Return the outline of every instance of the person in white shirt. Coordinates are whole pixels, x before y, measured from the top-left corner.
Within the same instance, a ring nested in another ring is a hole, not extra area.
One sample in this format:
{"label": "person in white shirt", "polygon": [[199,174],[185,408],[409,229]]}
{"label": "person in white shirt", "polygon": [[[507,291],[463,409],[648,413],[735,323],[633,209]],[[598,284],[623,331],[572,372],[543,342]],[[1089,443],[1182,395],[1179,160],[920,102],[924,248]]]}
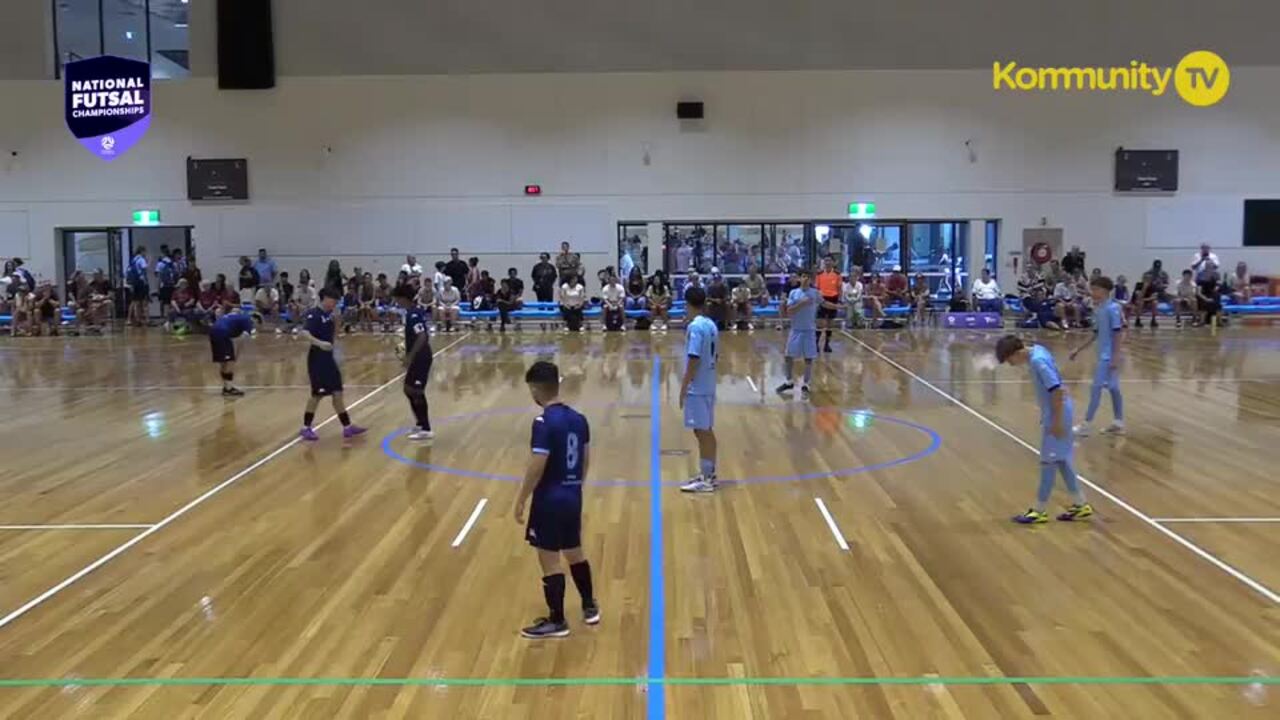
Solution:
{"label": "person in white shirt", "polygon": [[567,276],[559,291],[559,300],[561,313],[565,323],[565,331],[581,332],[584,322],[584,310],[586,302],[586,288],[573,274]]}
{"label": "person in white shirt", "polygon": [[444,332],[454,332],[454,324],[459,318],[461,299],[461,293],[457,288],[453,287],[451,278],[445,277],[442,282],[442,289],[436,295],[437,302],[435,312],[437,323],[444,323]]}
{"label": "person in white shirt", "polygon": [[406,258],[406,263],[401,267],[401,271],[405,273],[411,278],[421,276],[423,272],[423,268],[418,262],[415,256],[409,254]]}
{"label": "person in white shirt", "polygon": [[617,331],[625,328],[625,303],[626,293],[625,289],[616,276],[610,275],[606,281],[602,291],[602,299],[604,319],[604,330],[609,331]]}
{"label": "person in white shirt", "polygon": [[990,269],[984,267],[980,278],[974,279],[971,294],[979,312],[998,313],[1002,312],[1002,294],[997,282],[992,278]]}
{"label": "person in white shirt", "polygon": [[1217,255],[1211,251],[1211,246],[1207,243],[1202,243],[1198,252],[1193,258],[1189,268],[1192,272],[1194,282],[1200,282],[1203,276],[1210,272],[1219,270],[1220,266],[1220,262]]}
{"label": "person in white shirt", "polygon": [[1174,302],[1175,326],[1182,327],[1182,313],[1190,314],[1194,326],[1199,324],[1198,287],[1194,279],[1193,270],[1187,269],[1182,272],[1181,281],[1177,284]]}
{"label": "person in white shirt", "polygon": [[1053,296],[1057,316],[1062,319],[1064,330],[1070,327],[1072,322],[1078,322],[1079,316],[1079,300],[1074,282],[1067,275],[1061,275],[1054,289]]}
{"label": "person in white shirt", "polygon": [[442,261],[438,261],[435,265],[436,271],[434,274],[432,282],[435,294],[438,296],[444,288],[444,281],[450,277],[444,273],[445,263]]}
{"label": "person in white shirt", "polygon": [[851,270],[850,274],[845,277],[842,284],[841,299],[846,311],[846,320],[850,327],[859,327],[863,324],[864,286],[861,280],[862,271],[860,267],[854,266]]}
{"label": "person in white shirt", "polygon": [[701,279],[697,272],[688,272],[686,283],[681,292],[681,298],[692,288],[701,288],[705,289],[702,284]]}
{"label": "person in white shirt", "polygon": [[1234,273],[1226,276],[1223,281],[1224,288],[1229,294],[1233,303],[1240,304],[1250,304],[1252,300],[1252,291],[1247,263],[1243,262],[1238,262]]}

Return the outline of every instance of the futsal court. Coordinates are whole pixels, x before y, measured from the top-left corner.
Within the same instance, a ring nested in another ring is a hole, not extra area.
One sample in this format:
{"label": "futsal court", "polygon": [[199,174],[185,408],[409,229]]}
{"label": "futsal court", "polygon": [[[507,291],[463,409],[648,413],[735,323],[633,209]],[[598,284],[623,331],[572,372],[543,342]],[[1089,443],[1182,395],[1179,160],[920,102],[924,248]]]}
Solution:
{"label": "futsal court", "polygon": [[[410,417],[390,339],[359,335],[339,342],[351,413],[371,433],[344,445],[336,422],[324,422],[314,447],[295,441],[307,387],[304,342],[266,335],[247,342],[237,377],[249,395],[221,398],[204,342],[146,334],[74,339],[14,339],[0,349],[3,467],[0,477],[0,716],[16,718],[1197,718],[1274,718],[1280,703],[1280,495],[1276,492],[1280,373],[1275,335],[1263,327],[1131,334],[1122,365],[1130,434],[1080,440],[1076,457],[1098,515],[1088,522],[1020,527],[1007,520],[1031,502],[1037,481],[1038,410],[1024,370],[994,366],[992,333],[929,330],[844,334],[817,366],[813,399],[780,398],[782,333],[721,335],[717,420],[721,478],[734,481],[714,496],[685,496],[674,487],[695,472],[697,450],[677,407],[683,335],[438,335],[429,398],[438,436],[431,446],[406,440]],[[576,593],[566,600],[572,636],[531,643],[518,629],[543,610],[536,560],[511,512],[535,414],[522,374],[538,358],[560,363],[564,399],[589,416],[593,438],[583,537],[605,619],[592,629],[579,622]],[[1067,349],[1082,338],[1046,334],[1082,413],[1094,358],[1066,361]]]}

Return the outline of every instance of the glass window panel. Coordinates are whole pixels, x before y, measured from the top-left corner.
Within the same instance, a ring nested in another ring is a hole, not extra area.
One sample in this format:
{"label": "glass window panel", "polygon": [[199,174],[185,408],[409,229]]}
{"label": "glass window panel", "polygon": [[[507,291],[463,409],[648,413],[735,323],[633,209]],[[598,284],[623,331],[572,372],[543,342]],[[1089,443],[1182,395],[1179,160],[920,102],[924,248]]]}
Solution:
{"label": "glass window panel", "polygon": [[642,274],[648,277],[648,224],[618,224],[618,242],[617,267],[621,278],[625,279],[633,267],[639,268]]}
{"label": "glass window panel", "polygon": [[664,266],[669,274],[685,274],[692,270],[700,272],[709,272],[715,257],[715,226],[706,226],[698,224],[667,224],[664,239]]}
{"label": "glass window panel", "polygon": [[766,274],[775,274],[792,273],[808,266],[810,261],[809,252],[805,242],[805,226],[801,224],[771,225],[772,232],[765,243],[766,247],[765,270]]}
{"label": "glass window panel", "polygon": [[763,225],[725,225],[725,237],[720,243],[717,262],[722,273],[726,275],[742,275],[760,265],[762,255]]}
{"label": "glass window panel", "polygon": [[998,251],[999,222],[990,220],[985,223],[986,227],[986,232],[984,258],[985,266],[991,270],[993,279],[997,277],[998,269],[997,259]]}
{"label": "glass window panel", "polygon": [[[861,250],[860,254],[863,258],[864,273],[879,273],[886,274],[901,263],[903,239],[903,227],[899,225],[877,225],[863,222],[856,227],[855,248]],[[861,243],[856,239],[861,237]]]}
{"label": "glass window panel", "polygon": [[57,13],[57,42],[60,66],[67,63],[98,56],[102,54],[99,31],[98,0],[56,0],[53,11]]}
{"label": "glass window panel", "polygon": [[184,0],[149,0],[151,19],[151,57],[153,78],[183,78],[190,76],[188,16],[189,4]]}
{"label": "glass window panel", "polygon": [[104,54],[144,61],[148,61],[145,0],[103,0],[102,11],[104,46]]}

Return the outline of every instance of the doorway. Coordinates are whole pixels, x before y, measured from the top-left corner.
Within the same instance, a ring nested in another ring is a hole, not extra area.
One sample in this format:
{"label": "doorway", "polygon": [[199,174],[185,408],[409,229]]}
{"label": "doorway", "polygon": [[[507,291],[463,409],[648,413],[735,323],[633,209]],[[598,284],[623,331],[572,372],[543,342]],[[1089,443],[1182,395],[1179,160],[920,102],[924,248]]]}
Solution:
{"label": "doorway", "polygon": [[58,228],[62,261],[59,265],[59,287],[64,288],[77,270],[89,275],[101,269],[114,289],[115,311],[117,317],[123,317],[128,307],[126,273],[130,259],[138,248],[146,249],[148,260],[148,280],[152,293],[149,314],[153,318],[164,314],[154,294],[159,285],[155,276],[155,261],[163,249],[181,249],[190,262],[195,262],[192,226],[171,226],[87,227]]}
{"label": "doorway", "polygon": [[815,238],[820,258],[829,254],[836,260],[836,266],[842,275],[849,273],[853,266],[861,267],[864,274],[885,273],[892,271],[893,267],[900,264],[901,250],[905,229],[902,223],[870,221],[815,225]]}

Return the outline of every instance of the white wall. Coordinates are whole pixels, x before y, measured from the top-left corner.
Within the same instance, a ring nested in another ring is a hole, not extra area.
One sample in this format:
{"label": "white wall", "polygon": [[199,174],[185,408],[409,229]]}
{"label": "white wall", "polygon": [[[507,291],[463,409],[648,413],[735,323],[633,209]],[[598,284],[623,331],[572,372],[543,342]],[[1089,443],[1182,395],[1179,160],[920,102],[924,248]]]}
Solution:
{"label": "white wall", "polygon": [[[1196,110],[1176,99],[1113,94],[1029,95],[992,92],[989,71],[925,71],[287,78],[272,92],[218,92],[210,79],[155,84],[155,115],[149,136],[123,158],[106,165],[73,141],[62,123],[61,86],[51,82],[0,82],[6,108],[0,118],[0,210],[25,214],[26,238],[0,239],[0,249],[26,242],[36,272],[52,274],[54,226],[128,223],[133,208],[160,208],[165,223],[195,225],[198,253],[209,271],[230,271],[234,256],[267,245],[290,271],[307,263],[315,272],[332,253],[370,269],[391,269],[407,251],[431,263],[453,245],[483,257],[485,268],[529,267],[537,247],[550,247],[556,235],[527,211],[567,205],[568,234],[594,270],[612,259],[615,220],[838,218],[850,200],[874,200],[884,218],[1002,218],[1002,254],[1018,246],[1019,230],[1046,220],[1088,251],[1091,263],[1132,276],[1157,256],[1176,266],[1202,238],[1214,244],[1226,262],[1245,259],[1258,271],[1280,274],[1280,250],[1240,249],[1239,200],[1280,194],[1280,69],[1233,68],[1232,91],[1219,106]],[[1117,146],[1181,150],[1181,191],[1173,198],[1125,197],[1111,193],[1113,152]],[[245,206],[194,206],[185,200],[185,157],[249,157],[253,200]],[[677,99],[705,100],[709,118],[702,132],[683,132],[673,115]],[[531,201],[520,195],[525,182],[542,183],[545,196]],[[10,148],[21,151],[19,168],[5,161]],[[1198,218],[1191,231],[1169,218]],[[971,163],[963,141],[972,140],[978,160]],[[1185,229],[1181,239],[1156,230]]]}

